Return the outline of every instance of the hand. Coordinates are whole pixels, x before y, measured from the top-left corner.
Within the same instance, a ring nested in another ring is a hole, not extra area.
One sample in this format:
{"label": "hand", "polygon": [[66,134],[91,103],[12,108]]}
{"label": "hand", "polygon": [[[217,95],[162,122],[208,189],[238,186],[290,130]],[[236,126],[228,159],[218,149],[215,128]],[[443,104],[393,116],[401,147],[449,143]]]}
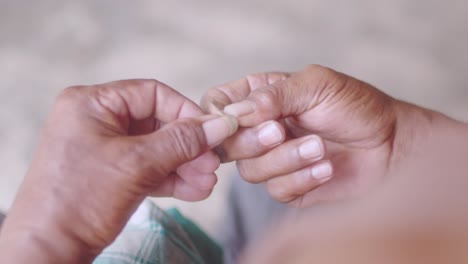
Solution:
{"label": "hand", "polygon": [[[202,116],[203,112],[197,105],[164,84],[151,80],[130,80],[109,83],[101,85],[68,88],[59,95],[46,123],[34,159],[4,226],[0,240],[2,244],[0,257],[14,256],[15,263],[19,263],[22,256],[27,263],[35,253],[34,263],[80,263],[91,260],[116,237],[140,202],[148,195],[169,196],[188,201],[196,201],[208,197],[217,179],[214,171],[219,167],[219,159],[210,149],[235,132],[237,124],[231,117]],[[12,254],[14,245],[26,247],[27,254]],[[48,259],[44,259],[43,252],[49,252]],[[36,251],[31,247],[37,243]]]}
{"label": "hand", "polygon": [[[291,205],[302,207],[321,201],[333,200],[355,196],[363,193],[384,177],[394,164],[394,153],[400,151],[396,140],[409,131],[406,125],[420,109],[391,98],[370,85],[353,78],[326,68],[313,65],[302,71],[293,74],[281,73],[267,73],[250,75],[242,79],[209,90],[202,99],[202,108],[211,113],[216,113],[220,111],[237,117],[241,129],[218,149],[223,162],[236,160],[241,177],[252,183],[265,182],[267,190],[273,198]],[[408,126],[418,129],[424,121],[424,116],[430,116],[431,112],[425,109],[423,114]],[[405,141],[412,141],[410,132]]]}
{"label": "hand", "polygon": [[[417,136],[408,141],[400,142],[409,145],[416,141],[414,150],[405,153],[404,159],[397,163],[398,167],[389,172],[387,180],[372,192],[358,199],[327,205],[326,210],[310,210],[275,223],[275,229],[270,229],[266,236],[248,247],[239,263],[420,263],[468,263],[466,248],[468,244],[468,207],[466,201],[466,186],[468,186],[468,165],[466,161],[468,154],[468,126],[464,124],[426,110],[426,114],[434,117],[425,129],[429,134],[419,129]],[[408,127],[417,123],[413,121]]]}

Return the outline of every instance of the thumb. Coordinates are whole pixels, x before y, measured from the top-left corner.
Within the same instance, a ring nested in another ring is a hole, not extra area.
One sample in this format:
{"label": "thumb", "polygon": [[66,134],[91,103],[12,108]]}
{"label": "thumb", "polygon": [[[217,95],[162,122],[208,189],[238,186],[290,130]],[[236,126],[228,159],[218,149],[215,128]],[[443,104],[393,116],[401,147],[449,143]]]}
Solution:
{"label": "thumb", "polygon": [[165,177],[175,170],[183,164],[193,160],[219,144],[237,131],[237,121],[234,117],[228,116],[215,116],[211,115],[194,118],[182,119],[168,124],[161,129],[149,135],[142,136],[137,152],[139,167],[149,169],[148,173],[153,177],[156,175]]}
{"label": "thumb", "polygon": [[293,74],[290,78],[279,81],[267,86],[253,90],[246,99],[240,102],[226,106],[224,109],[224,113],[237,117],[241,126],[249,127],[257,125],[268,120],[276,120],[276,119],[299,115],[317,106],[322,102],[327,100],[330,96],[338,93],[347,86],[347,81],[352,78],[324,67],[316,65],[311,65],[303,71]]}

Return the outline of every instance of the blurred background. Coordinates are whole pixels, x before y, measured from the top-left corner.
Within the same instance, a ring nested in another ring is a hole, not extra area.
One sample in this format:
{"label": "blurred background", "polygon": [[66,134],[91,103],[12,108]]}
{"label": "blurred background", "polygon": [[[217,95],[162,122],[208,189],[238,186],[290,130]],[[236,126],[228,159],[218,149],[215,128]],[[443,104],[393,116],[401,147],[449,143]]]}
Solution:
{"label": "blurred background", "polygon": [[[433,0],[399,0],[377,1],[373,0],[341,1],[292,0],[284,1],[263,0],[145,1],[102,0],[98,1],[26,1],[0,0],[0,210],[7,211],[31,159],[41,125],[58,91],[70,85],[99,83],[126,78],[155,78],[168,84],[198,102],[204,91],[213,86],[251,73],[274,70],[294,71],[312,63],[325,65],[367,81],[393,96],[441,111],[457,119],[468,121],[468,22],[468,2],[464,0],[437,1]],[[219,222],[223,209],[230,178],[234,171],[232,164],[219,169],[220,182],[212,197],[202,202],[189,204],[168,199],[158,200],[162,206],[177,206],[211,233]]]}

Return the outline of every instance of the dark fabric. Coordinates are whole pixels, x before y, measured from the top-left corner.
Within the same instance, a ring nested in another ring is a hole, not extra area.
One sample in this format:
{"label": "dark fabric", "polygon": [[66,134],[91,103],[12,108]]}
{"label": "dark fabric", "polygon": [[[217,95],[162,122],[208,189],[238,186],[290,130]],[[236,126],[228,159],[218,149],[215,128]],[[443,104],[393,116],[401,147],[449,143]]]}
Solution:
{"label": "dark fabric", "polygon": [[285,214],[296,209],[289,208],[285,205],[277,202],[270,197],[262,184],[250,184],[241,179],[239,175],[235,175],[229,191],[228,200],[226,211],[219,229],[216,235],[216,238],[223,248],[224,252],[224,264],[231,264],[235,263],[239,255],[246,245],[255,241],[263,236],[264,232]]}
{"label": "dark fabric", "polygon": [[1,228],[3,221],[5,217],[5,215],[1,213],[0,214],[0,228]]}

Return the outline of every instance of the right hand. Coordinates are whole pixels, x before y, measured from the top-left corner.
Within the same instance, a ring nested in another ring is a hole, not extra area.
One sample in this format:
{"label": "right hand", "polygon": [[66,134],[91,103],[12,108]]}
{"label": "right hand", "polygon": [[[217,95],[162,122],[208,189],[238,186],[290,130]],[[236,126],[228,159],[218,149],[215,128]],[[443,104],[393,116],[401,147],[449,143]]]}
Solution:
{"label": "right hand", "polygon": [[[368,84],[348,76],[320,66],[313,65],[298,73],[266,73],[250,75],[242,79],[209,90],[202,99],[202,107],[206,112],[214,113],[221,111],[237,117],[241,129],[218,149],[223,162],[237,160],[237,166],[241,176],[247,181],[253,183],[265,182],[268,191],[273,198],[294,206],[303,207],[319,201],[334,200],[358,195],[368,190],[384,177],[394,162],[396,139],[405,129],[403,119],[409,120],[412,113],[422,109],[397,101]],[[409,126],[418,127],[417,121]],[[262,131],[267,126],[270,130]],[[432,112],[424,110],[426,114]]]}
{"label": "right hand", "polygon": [[215,172],[219,165],[219,158],[210,150],[237,130],[236,120],[231,117],[205,116],[200,108],[190,100],[166,85],[154,80],[126,80],[97,85],[72,87],[64,90],[58,98],[43,128],[35,156],[2,229],[0,240],[0,263],[82,263],[92,260],[99,252],[113,241],[141,202],[147,195],[170,197],[191,201],[202,200],[209,196],[217,180]]}

